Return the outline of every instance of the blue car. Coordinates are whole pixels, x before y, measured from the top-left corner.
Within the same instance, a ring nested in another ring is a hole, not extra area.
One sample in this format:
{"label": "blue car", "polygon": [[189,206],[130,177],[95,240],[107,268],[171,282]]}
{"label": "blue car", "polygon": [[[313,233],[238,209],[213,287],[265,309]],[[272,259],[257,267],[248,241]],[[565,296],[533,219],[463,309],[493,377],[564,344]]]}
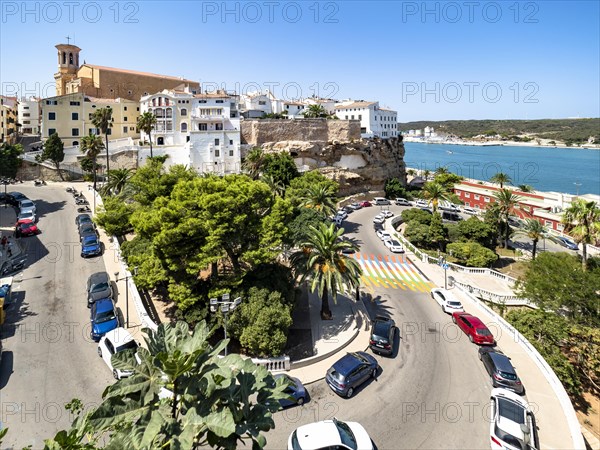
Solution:
{"label": "blue car", "polygon": [[376,359],[371,355],[364,352],[348,353],[334,364],[328,371],[326,375],[326,381],[330,388],[339,395],[349,398],[353,395],[355,389],[368,380],[377,376],[379,366]]}
{"label": "blue car", "polygon": [[91,307],[91,314],[90,318],[91,322],[91,337],[94,341],[98,342],[104,334],[119,327],[119,321],[116,312],[115,306],[111,298],[104,298],[93,303]]}
{"label": "blue car", "polygon": [[574,250],[579,250],[579,249],[578,245],[574,242],[565,237],[559,236],[561,237],[557,237],[558,240],[560,244],[569,249]]}
{"label": "blue car", "polygon": [[101,243],[96,235],[92,234],[93,235],[87,235],[82,239],[81,243],[82,247],[81,252],[81,257],[85,258],[88,257],[97,256],[102,254],[102,247]]}
{"label": "blue car", "polygon": [[295,405],[302,405],[306,401],[307,397],[307,393],[304,386],[298,378],[288,376],[287,374],[277,374],[273,376],[275,379],[282,378],[290,384],[285,390],[285,393],[293,400],[287,399],[280,399],[279,402],[283,408],[284,407]]}

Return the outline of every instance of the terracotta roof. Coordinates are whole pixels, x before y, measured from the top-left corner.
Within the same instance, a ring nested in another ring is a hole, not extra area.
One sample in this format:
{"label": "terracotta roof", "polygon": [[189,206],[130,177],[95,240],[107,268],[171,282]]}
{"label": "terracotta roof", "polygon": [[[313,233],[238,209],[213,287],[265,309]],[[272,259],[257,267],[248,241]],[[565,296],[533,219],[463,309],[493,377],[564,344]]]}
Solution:
{"label": "terracotta roof", "polygon": [[376,102],[372,102],[363,101],[359,102],[354,102],[349,104],[341,105],[336,105],[336,109],[358,108],[364,108],[374,104],[376,104]]}
{"label": "terracotta roof", "polygon": [[139,75],[151,77],[160,78],[179,81],[190,83],[199,84],[199,82],[185,79],[181,77],[177,77],[157,74],[152,73],[129,70],[96,65],[89,64],[85,64],[80,67],[85,66],[100,70],[110,71],[117,72],[134,75]]}

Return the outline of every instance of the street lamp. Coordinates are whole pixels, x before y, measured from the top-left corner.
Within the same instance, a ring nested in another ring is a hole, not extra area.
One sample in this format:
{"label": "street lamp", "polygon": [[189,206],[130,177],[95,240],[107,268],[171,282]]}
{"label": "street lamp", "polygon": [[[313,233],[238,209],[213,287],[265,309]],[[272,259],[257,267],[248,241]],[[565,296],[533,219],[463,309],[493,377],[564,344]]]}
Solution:
{"label": "street lamp", "polygon": [[[224,317],[224,336],[227,340],[227,323],[228,313],[236,308],[240,305],[242,301],[241,296],[230,302],[230,294],[228,293],[222,294],[221,301],[216,298],[211,298],[209,304],[211,313],[217,313],[220,304],[220,309]],[[224,350],[227,357],[227,344]]]}
{"label": "street lamp", "polygon": [[444,271],[445,285],[445,289],[447,289],[447,270],[449,267],[444,257],[441,257],[438,264],[442,267]]}
{"label": "street lamp", "polygon": [[137,275],[137,271],[138,267],[136,265],[134,268],[133,274],[130,272],[126,270],[125,275],[124,277],[120,279],[118,278],[119,272],[117,271],[114,272],[115,279],[115,283],[119,281],[125,280],[126,305],[126,328],[129,328],[129,309],[128,290],[129,292],[128,285],[128,279],[132,277]]}

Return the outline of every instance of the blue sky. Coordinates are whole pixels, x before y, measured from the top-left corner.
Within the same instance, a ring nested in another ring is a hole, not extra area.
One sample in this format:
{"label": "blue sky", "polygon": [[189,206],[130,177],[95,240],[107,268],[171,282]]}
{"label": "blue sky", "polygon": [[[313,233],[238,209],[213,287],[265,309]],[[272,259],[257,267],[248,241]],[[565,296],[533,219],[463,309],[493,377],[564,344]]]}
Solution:
{"label": "blue sky", "polygon": [[399,121],[466,119],[526,119],[600,116],[600,1],[479,2],[363,1],[272,1],[100,2],[86,1],[26,2],[1,0],[0,29],[0,79],[3,94],[12,95],[17,88],[20,94],[52,95],[56,58],[55,44],[66,42],[67,34],[82,49],[81,62],[179,76],[197,80],[208,86],[220,86],[240,92],[271,87],[277,96],[288,98],[316,95],[375,100],[398,111]]}

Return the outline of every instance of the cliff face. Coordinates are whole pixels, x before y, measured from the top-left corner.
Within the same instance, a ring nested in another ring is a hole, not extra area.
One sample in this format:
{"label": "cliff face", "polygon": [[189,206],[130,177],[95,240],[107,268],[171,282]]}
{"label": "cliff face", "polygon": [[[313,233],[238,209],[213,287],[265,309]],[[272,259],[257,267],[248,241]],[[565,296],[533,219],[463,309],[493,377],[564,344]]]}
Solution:
{"label": "cliff face", "polygon": [[382,190],[387,178],[398,178],[406,183],[404,158],[405,150],[401,139],[395,138],[383,139],[375,138],[349,141],[308,141],[282,140],[278,142],[266,142],[260,146],[267,152],[287,152],[293,157],[298,166],[306,170],[317,169],[326,176],[338,182],[340,186],[340,194],[345,196],[363,192]]}
{"label": "cliff face", "polygon": [[274,119],[262,119],[258,120],[244,120],[241,125],[241,143],[256,146],[260,146],[268,142],[276,142],[292,140],[313,142],[344,141],[360,140],[360,121],[354,120],[300,119],[302,120]]}

